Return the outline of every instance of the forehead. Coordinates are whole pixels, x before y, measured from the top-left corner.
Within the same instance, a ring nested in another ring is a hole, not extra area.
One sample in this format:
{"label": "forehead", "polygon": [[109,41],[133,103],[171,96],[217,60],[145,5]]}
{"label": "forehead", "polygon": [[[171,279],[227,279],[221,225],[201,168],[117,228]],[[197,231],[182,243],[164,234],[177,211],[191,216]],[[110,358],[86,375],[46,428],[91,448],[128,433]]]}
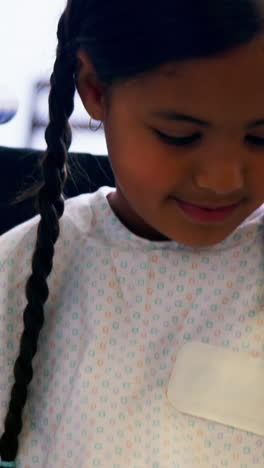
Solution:
{"label": "forehead", "polygon": [[[231,108],[236,115],[245,111],[249,113],[248,117],[249,121],[252,114],[264,109],[264,34],[249,43],[213,57],[191,59],[180,62],[171,62],[163,65],[151,72],[141,76],[134,81],[131,81],[127,89],[135,105],[147,109],[159,106],[185,111],[187,106],[190,111],[204,109],[210,111],[210,106],[214,110],[229,112]],[[252,115],[252,120],[258,116]]]}
{"label": "forehead", "polygon": [[166,63],[144,77],[139,78],[139,84],[149,84],[151,80],[160,79],[167,80],[167,85],[174,82],[188,79],[191,80],[194,75],[196,79],[211,72],[209,76],[217,77],[220,73],[222,76],[229,75],[230,77],[238,75],[243,70],[247,70],[247,76],[250,76],[252,72],[263,72],[264,62],[264,33],[250,42],[239,46],[224,53],[203,58],[194,58],[183,61]]}

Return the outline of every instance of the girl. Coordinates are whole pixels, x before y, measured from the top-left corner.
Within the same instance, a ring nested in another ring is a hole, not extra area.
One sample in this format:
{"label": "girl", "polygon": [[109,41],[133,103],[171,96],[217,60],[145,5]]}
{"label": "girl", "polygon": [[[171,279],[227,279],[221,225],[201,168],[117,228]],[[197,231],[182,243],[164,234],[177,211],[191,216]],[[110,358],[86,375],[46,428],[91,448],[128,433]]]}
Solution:
{"label": "girl", "polygon": [[[69,0],[58,26],[58,45],[49,98],[50,122],[46,131],[47,150],[43,159],[44,183],[38,189],[39,215],[3,235],[0,243],[1,327],[0,419],[2,426],[0,443],[1,467],[42,468],[92,468],[173,468],[264,467],[264,329],[263,302],[264,104],[264,44],[262,0],[190,0],[120,1]],[[73,111],[75,87],[88,113],[103,123],[116,185],[64,201],[63,190],[67,174],[67,154],[72,140],[68,120]]]}

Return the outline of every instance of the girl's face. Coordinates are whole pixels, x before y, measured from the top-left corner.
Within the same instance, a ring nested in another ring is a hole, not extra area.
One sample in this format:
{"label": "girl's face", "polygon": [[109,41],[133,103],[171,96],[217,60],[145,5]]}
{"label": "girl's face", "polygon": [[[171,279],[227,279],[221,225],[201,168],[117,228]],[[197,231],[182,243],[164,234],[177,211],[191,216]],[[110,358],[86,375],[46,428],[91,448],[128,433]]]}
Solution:
{"label": "girl's face", "polygon": [[[163,240],[168,238],[193,247],[209,246],[224,240],[238,225],[264,202],[264,36],[248,44],[214,58],[188,60],[184,63],[171,63],[134,82],[116,87],[112,90],[110,104],[104,114],[104,128],[112,167],[116,177],[117,192],[108,196],[111,206],[123,223],[137,235],[153,240]],[[186,202],[202,206],[219,207],[241,202],[239,206],[223,220],[218,222],[196,220],[184,212],[175,201],[175,197]],[[158,115],[167,113],[174,114],[174,118]],[[175,141],[164,138],[158,134],[166,135]]]}

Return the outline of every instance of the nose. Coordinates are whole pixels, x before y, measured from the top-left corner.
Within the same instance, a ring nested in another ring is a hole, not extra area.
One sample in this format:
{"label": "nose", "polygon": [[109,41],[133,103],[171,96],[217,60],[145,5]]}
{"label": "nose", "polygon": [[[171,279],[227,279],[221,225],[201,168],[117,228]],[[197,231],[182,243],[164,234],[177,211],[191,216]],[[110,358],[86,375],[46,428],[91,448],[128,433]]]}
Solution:
{"label": "nose", "polygon": [[201,189],[205,189],[220,195],[230,195],[236,192],[241,192],[245,184],[244,177],[244,169],[241,162],[229,160],[230,161],[224,160],[205,164],[204,166],[199,168],[196,174],[196,185]]}

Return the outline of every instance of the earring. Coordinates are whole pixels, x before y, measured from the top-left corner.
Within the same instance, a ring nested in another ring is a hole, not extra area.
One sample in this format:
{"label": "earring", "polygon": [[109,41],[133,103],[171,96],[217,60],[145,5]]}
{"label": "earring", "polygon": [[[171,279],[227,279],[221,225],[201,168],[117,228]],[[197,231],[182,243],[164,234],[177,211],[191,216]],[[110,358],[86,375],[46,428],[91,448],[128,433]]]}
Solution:
{"label": "earring", "polygon": [[102,122],[102,120],[100,123],[98,127],[97,128],[93,127],[92,126],[92,122],[93,118],[91,116],[89,122],[88,127],[91,131],[95,132],[101,128]]}

